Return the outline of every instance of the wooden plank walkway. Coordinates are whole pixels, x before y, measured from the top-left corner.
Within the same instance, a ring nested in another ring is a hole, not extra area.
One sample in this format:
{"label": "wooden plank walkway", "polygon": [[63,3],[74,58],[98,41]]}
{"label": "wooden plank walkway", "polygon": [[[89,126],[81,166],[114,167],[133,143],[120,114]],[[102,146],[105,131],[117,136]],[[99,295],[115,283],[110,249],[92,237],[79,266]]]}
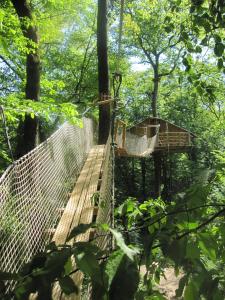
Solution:
{"label": "wooden plank walkway", "polygon": [[[63,214],[54,234],[53,239],[57,245],[65,244],[67,238],[73,228],[81,223],[91,223],[93,219],[94,215],[95,208],[92,202],[92,197],[100,188],[99,184],[100,180],[102,166],[105,155],[105,145],[99,145],[92,148],[88,156],[80,175],[77,180],[75,187],[66,206]],[[72,295],[69,297],[64,298],[57,286],[55,286],[53,294],[53,299],[61,299],[59,300],[67,299],[76,300],[81,298],[78,294],[78,296]],[[73,276],[74,282],[75,280],[77,286],[81,286],[83,278],[82,273],[78,272]],[[76,241],[88,241],[90,238],[90,230],[88,232],[77,237]]]}

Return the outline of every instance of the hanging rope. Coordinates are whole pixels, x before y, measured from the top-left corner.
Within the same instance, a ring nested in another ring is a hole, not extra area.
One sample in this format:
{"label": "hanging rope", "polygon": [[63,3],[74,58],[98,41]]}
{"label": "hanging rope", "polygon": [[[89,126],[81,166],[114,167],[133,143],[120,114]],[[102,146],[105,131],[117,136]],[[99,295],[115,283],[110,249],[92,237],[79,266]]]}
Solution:
{"label": "hanging rope", "polygon": [[12,149],[10,141],[10,137],[9,137],[7,124],[5,115],[3,106],[0,106],[0,111],[2,119],[3,125],[5,136],[9,151],[12,161],[14,162],[14,158]]}

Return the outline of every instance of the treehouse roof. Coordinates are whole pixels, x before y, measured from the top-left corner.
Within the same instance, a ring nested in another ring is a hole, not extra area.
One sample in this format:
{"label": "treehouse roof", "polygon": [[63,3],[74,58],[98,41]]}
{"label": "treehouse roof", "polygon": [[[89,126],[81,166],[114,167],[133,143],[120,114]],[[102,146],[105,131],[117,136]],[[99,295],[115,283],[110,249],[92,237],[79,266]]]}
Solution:
{"label": "treehouse roof", "polygon": [[189,133],[192,137],[196,137],[196,135],[188,130],[184,128],[174,124],[171,122],[158,117],[151,117],[152,116],[145,118],[145,119],[129,128],[129,129],[131,132],[137,128],[144,127],[145,127],[148,125],[156,125],[160,124],[160,128],[159,131],[162,132],[166,131],[168,130],[170,132],[185,132]]}

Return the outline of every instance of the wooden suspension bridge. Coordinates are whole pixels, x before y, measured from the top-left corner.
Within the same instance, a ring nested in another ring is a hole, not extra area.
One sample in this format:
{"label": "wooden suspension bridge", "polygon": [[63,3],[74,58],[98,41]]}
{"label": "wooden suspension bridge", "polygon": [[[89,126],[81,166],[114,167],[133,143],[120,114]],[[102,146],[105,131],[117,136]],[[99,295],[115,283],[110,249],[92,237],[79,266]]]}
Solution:
{"label": "wooden suspension bridge", "polygon": [[[3,175],[0,182],[0,204],[1,208],[0,223],[0,231],[1,239],[0,243],[1,267],[7,271],[15,272],[36,253],[44,248],[46,244],[52,240],[58,245],[65,244],[71,229],[83,223],[90,223],[97,220],[98,223],[112,223],[113,208],[112,189],[112,150],[117,156],[136,157],[150,156],[154,153],[166,151],[179,152],[189,151],[193,145],[194,134],[167,121],[157,118],[149,118],[130,128],[126,128],[125,122],[116,121],[113,147],[110,138],[106,145],[96,145],[93,141],[94,132],[90,120],[84,120],[84,129],[69,125],[65,125],[44,143],[14,163]],[[95,236],[93,229],[78,237],[80,241],[87,241]],[[110,239],[106,237],[99,241],[101,249],[110,249]],[[63,186],[73,177],[71,184],[73,188],[68,199],[66,195],[68,190]],[[59,287],[54,287],[54,299],[64,299]],[[78,272],[73,278],[78,286],[82,286],[82,274]],[[95,194],[99,194],[98,201],[93,201]],[[102,200],[106,201],[104,207],[99,204]],[[15,242],[20,245],[20,249],[14,246]],[[71,299],[81,299],[79,295]],[[66,201],[61,201],[64,196]]]}

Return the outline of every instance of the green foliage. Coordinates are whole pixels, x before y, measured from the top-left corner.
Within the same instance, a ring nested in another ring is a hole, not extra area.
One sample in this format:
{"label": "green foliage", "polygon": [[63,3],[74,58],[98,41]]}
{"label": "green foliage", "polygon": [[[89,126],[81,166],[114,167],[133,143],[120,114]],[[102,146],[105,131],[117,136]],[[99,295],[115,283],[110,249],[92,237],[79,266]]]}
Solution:
{"label": "green foliage", "polygon": [[110,231],[113,235],[113,237],[114,237],[118,247],[128,256],[130,260],[133,260],[135,255],[137,255],[138,251],[137,249],[133,249],[128,247],[125,243],[123,237],[121,233],[113,229],[110,229]]}
{"label": "green foliage", "polygon": [[[121,233],[109,228],[108,229],[114,235],[120,249],[114,251],[110,254],[101,250],[96,244],[88,242],[74,242],[73,245],[61,245],[57,247],[54,242],[47,246],[46,251],[35,255],[30,262],[26,263],[17,274],[12,274],[5,272],[0,272],[0,291],[1,299],[10,299],[10,297],[19,300],[25,300],[29,298],[30,293],[38,292],[38,300],[45,294],[45,299],[51,299],[51,293],[54,283],[58,281],[63,293],[67,295],[80,292],[70,276],[80,270],[90,281],[94,290],[97,286],[102,292],[102,299],[122,299],[132,299],[137,289],[139,279],[139,275],[135,257],[138,253],[137,251],[128,247],[124,242]],[[82,233],[85,233],[89,228],[93,227],[93,224],[81,224],[72,230],[70,239]],[[5,284],[5,280],[12,280],[16,282],[16,286],[13,292],[6,293]],[[74,256],[76,263],[76,270],[73,261]]]}
{"label": "green foliage", "polygon": [[214,170],[200,170],[194,178],[195,183],[184,192],[177,195],[171,203],[166,203],[159,199],[150,199],[140,204],[135,198],[129,198],[117,208],[116,215],[118,219],[118,226],[124,229],[130,241],[136,240],[139,245],[142,255],[141,265],[145,265],[146,273],[137,293],[137,299],[146,299],[143,297],[154,297],[156,287],[155,285],[163,274],[163,270],[165,266],[174,266],[176,273],[180,270],[184,273],[180,280],[179,286],[176,292],[178,298],[183,295],[184,299],[200,299],[202,296],[205,299],[223,299],[222,294],[224,290],[224,233],[225,199],[224,180],[225,176],[224,161],[224,153],[219,151],[214,154],[216,161]]}
{"label": "green foliage", "polygon": [[67,241],[71,240],[71,239],[76,237],[78,235],[84,233],[89,229],[95,226],[93,225],[95,224],[90,223],[92,224],[80,224],[71,231],[67,239]]}

